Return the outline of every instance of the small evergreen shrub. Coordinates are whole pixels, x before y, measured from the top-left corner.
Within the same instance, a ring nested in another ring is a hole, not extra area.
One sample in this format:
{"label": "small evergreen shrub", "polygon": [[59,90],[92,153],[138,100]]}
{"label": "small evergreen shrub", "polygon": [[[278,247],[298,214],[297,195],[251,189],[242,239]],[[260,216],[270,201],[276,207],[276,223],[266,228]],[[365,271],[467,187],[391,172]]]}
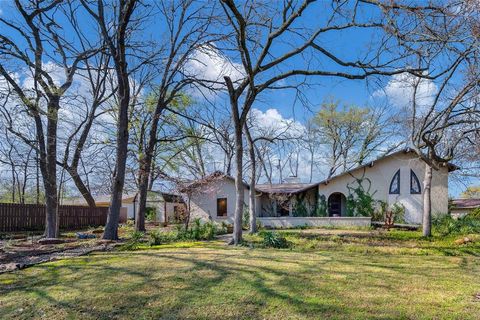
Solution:
{"label": "small evergreen shrub", "polygon": [[150,246],[164,244],[174,242],[177,238],[177,234],[174,232],[163,232],[159,230],[155,231],[154,231],[149,234],[149,244]]}
{"label": "small evergreen shrub", "polygon": [[265,247],[278,248],[287,248],[290,246],[289,243],[285,237],[277,232],[273,231],[263,231],[258,234],[263,238],[263,244]]}
{"label": "small evergreen shrub", "polygon": [[184,225],[177,226],[177,240],[210,240],[214,239],[216,235],[226,232],[226,227],[220,226],[220,230],[214,222],[210,222],[202,223],[200,219],[196,218],[193,222],[190,228],[186,229]]}
{"label": "small evergreen shrub", "polygon": [[467,216],[455,219],[449,215],[443,215],[433,220],[433,228],[434,232],[442,236],[455,235],[464,235],[469,234],[480,233],[480,220],[474,216],[467,215]]}
{"label": "small evergreen shrub", "polygon": [[145,216],[145,220],[150,221],[155,221],[156,219],[156,209],[152,207],[147,207],[146,209]]}
{"label": "small evergreen shrub", "polygon": [[144,234],[143,232],[135,231],[131,233],[130,238],[122,247],[125,250],[135,250],[138,248],[142,241],[143,236],[144,238]]}
{"label": "small evergreen shrub", "polygon": [[374,211],[372,217],[372,221],[375,221],[382,222],[385,220],[385,216],[388,209],[388,205],[386,201],[378,200],[377,202],[377,206]]}
{"label": "small evergreen shrub", "polygon": [[480,208],[477,208],[473,210],[466,216],[470,216],[468,217],[475,219],[479,219],[480,221]]}
{"label": "small evergreen shrub", "polygon": [[393,218],[395,223],[405,223],[405,208],[403,204],[399,203],[394,203],[391,207],[390,211],[391,210],[393,214]]}

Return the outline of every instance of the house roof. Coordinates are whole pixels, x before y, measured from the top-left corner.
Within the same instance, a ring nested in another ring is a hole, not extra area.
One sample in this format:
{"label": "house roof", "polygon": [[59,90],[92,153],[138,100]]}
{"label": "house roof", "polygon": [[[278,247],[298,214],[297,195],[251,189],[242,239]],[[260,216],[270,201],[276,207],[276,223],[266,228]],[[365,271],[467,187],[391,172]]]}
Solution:
{"label": "house roof", "polygon": [[283,183],[281,184],[258,184],[255,186],[256,190],[264,193],[281,194],[293,194],[305,191],[314,187],[318,186],[318,183],[311,184],[299,183]]}
{"label": "house roof", "polygon": [[[327,184],[332,180],[337,178],[351,173],[357,170],[362,169],[368,167],[372,167],[376,164],[375,163],[391,157],[397,156],[401,154],[414,153],[414,151],[410,148],[407,148],[400,150],[383,156],[371,161],[359,166],[353,168],[331,177],[320,182],[317,184]],[[459,169],[459,167],[451,163],[447,163],[446,165],[448,168],[448,172],[454,171]]]}
{"label": "house roof", "polygon": [[480,206],[480,199],[456,199],[452,200],[452,205],[454,209],[468,209],[479,208]]}
{"label": "house roof", "polygon": [[[111,198],[111,195],[98,195],[100,196],[95,196],[93,197],[95,201],[96,206],[109,206]],[[86,200],[82,197],[74,197],[76,198],[65,199],[62,204],[69,205],[85,205],[87,204]],[[124,194],[122,197],[122,204],[134,203],[136,197],[136,193],[131,193],[133,194]]]}
{"label": "house roof", "polygon": [[[220,171],[216,171],[204,177],[203,178],[192,181],[188,184],[182,188],[181,187],[180,192],[185,193],[202,187],[208,185],[212,183],[220,180],[225,179],[235,182],[235,178],[229,175],[227,175]],[[245,182],[243,182],[244,186],[248,189],[250,188],[248,184]]]}

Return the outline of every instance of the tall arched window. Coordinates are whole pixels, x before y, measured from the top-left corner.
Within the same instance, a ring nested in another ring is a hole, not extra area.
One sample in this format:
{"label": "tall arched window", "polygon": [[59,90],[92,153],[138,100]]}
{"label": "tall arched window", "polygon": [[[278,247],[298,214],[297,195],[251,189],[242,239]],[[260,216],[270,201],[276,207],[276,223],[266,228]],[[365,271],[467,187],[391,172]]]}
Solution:
{"label": "tall arched window", "polygon": [[391,181],[389,189],[389,194],[400,194],[400,169],[398,169],[396,173],[394,175]]}
{"label": "tall arched window", "polygon": [[410,193],[413,194],[421,194],[421,186],[418,178],[412,169],[411,171],[410,169]]}

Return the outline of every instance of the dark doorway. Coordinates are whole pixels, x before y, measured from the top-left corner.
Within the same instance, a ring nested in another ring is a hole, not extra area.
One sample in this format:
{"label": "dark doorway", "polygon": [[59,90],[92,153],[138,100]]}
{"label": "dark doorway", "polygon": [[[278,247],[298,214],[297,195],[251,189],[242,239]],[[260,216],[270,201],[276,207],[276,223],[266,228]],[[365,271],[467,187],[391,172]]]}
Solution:
{"label": "dark doorway", "polygon": [[328,212],[330,217],[339,217],[344,215],[346,200],[345,196],[341,193],[338,192],[331,194],[328,199]]}

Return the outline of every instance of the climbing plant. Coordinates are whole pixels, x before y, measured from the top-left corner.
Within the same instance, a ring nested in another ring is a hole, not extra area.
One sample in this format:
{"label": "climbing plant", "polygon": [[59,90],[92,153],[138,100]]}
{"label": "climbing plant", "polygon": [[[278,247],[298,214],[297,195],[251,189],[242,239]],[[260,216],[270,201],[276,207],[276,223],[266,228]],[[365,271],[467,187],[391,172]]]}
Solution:
{"label": "climbing plant", "polygon": [[[375,206],[376,202],[372,196],[377,192],[370,193],[371,181],[367,178],[355,178],[355,181],[351,184],[346,184],[349,192],[346,203],[346,211],[347,216],[373,216],[375,211]],[[368,186],[364,187],[366,183]]]}
{"label": "climbing plant", "polygon": [[315,216],[324,217],[328,215],[327,208],[327,203],[325,195],[320,195],[318,201],[317,207],[315,211]]}

